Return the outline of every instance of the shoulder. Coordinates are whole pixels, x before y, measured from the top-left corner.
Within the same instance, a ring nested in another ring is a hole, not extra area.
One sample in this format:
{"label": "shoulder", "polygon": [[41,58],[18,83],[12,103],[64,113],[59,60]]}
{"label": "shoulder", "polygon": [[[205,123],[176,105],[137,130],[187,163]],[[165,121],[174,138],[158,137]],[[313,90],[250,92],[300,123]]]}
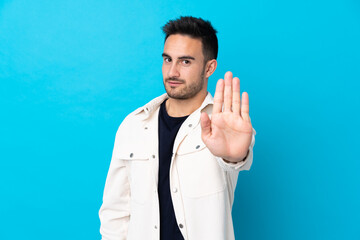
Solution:
{"label": "shoulder", "polygon": [[163,101],[167,98],[167,94],[163,94],[153,99],[144,105],[138,108],[126,116],[125,118],[120,125],[117,132],[119,133],[123,130],[130,131],[128,130],[134,128],[141,126],[145,123],[149,116],[153,114],[158,108]]}

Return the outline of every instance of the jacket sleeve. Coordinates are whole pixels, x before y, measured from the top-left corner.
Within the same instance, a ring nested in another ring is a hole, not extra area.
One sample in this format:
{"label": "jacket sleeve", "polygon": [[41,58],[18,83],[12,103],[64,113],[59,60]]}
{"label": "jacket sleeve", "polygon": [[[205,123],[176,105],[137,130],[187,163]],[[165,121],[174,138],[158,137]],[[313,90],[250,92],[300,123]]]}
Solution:
{"label": "jacket sleeve", "polygon": [[230,201],[233,203],[235,190],[237,182],[239,171],[245,170],[249,170],[252,164],[253,158],[253,147],[255,143],[255,138],[256,132],[254,128],[253,130],[252,139],[251,143],[249,147],[249,151],[247,157],[243,161],[236,163],[229,163],[225,162],[222,158],[218,157],[216,157],[217,160],[222,169],[225,171],[226,180],[229,188],[228,191]]}
{"label": "jacket sleeve", "polygon": [[[99,215],[101,224],[100,228],[100,232],[102,236],[102,240],[125,240],[126,238],[130,216],[130,189],[127,172],[126,165],[124,161],[118,158],[114,158],[117,145],[117,140],[115,140],[115,144],[113,153],[105,185],[103,197],[103,202],[101,207],[99,211]],[[118,133],[116,139],[119,135]]]}
{"label": "jacket sleeve", "polygon": [[249,151],[247,156],[243,161],[235,163],[229,163],[225,162],[222,158],[218,157],[216,157],[217,160],[219,164],[224,171],[231,172],[238,172],[244,170],[249,170],[252,164],[253,158],[253,149],[255,142],[255,138],[256,132],[254,128],[253,127],[252,139],[251,143],[249,147]]}

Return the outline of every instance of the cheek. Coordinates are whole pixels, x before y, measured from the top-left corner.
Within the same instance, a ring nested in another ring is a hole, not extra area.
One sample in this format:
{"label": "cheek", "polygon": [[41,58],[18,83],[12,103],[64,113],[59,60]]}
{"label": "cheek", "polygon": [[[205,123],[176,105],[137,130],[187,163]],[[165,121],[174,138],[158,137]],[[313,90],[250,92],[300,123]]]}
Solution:
{"label": "cheek", "polygon": [[168,67],[164,64],[162,64],[162,72],[163,76],[167,76],[166,75],[168,71]]}
{"label": "cheek", "polygon": [[185,74],[191,78],[197,78],[202,75],[200,74],[202,73],[200,68],[196,66],[192,67],[194,68],[188,68],[184,69],[184,74]]}
{"label": "cheek", "polygon": [[181,68],[181,72],[183,76],[193,77],[194,76],[198,73],[197,72],[196,68],[191,66],[192,67],[185,67]]}

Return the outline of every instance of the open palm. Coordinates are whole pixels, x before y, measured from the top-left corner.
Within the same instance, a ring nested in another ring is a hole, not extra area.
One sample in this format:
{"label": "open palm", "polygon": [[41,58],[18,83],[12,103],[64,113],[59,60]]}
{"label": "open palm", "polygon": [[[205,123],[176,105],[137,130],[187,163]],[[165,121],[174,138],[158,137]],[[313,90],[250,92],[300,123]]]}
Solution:
{"label": "open palm", "polygon": [[214,98],[214,104],[211,119],[204,111],[201,116],[202,140],[210,151],[211,153],[228,161],[233,162],[237,162],[242,160],[246,157],[252,138],[252,127],[249,112],[249,98],[247,93],[243,91],[241,102],[240,99],[240,80],[236,76],[234,79],[231,72],[226,72],[224,79],[218,81]]}

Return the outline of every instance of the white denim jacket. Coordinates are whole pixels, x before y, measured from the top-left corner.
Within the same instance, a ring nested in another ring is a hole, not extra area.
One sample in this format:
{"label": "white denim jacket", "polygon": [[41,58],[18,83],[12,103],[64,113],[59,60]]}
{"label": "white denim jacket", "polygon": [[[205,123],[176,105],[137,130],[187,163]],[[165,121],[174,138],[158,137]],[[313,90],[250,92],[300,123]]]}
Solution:
{"label": "white denim jacket", "polygon": [[[160,221],[159,216],[159,205],[157,189],[158,179],[158,118],[159,106],[169,96],[165,94],[156,98],[127,116],[120,126],[117,132],[110,166],[105,186],[102,205],[99,212],[101,223],[100,231],[103,240],[159,240]],[[202,105],[186,119],[179,130],[174,143],[172,159],[170,169],[170,181],[171,193],[176,219],[180,230],[185,240],[234,240],[234,233],[231,212],[238,175],[240,170],[249,170],[253,160],[253,148],[255,141],[255,131],[254,129],[248,156],[244,161],[236,163],[226,163],[222,159],[211,154],[201,139],[200,115],[203,110],[211,116],[213,103],[213,98],[209,92]]]}

